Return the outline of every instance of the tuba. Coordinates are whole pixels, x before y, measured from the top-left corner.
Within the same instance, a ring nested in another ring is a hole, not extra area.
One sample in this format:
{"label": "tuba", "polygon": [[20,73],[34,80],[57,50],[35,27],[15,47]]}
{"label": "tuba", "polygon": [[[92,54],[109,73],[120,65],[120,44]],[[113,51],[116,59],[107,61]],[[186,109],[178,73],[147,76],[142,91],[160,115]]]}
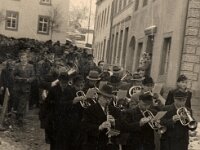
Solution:
{"label": "tuba", "polygon": [[81,97],[82,96],[86,98],[86,101],[85,99],[80,101],[81,106],[84,108],[87,108],[92,105],[87,101],[87,99],[85,93],[82,91],[77,91],[76,94],[77,97]]}
{"label": "tuba", "polygon": [[179,116],[181,124],[184,126],[187,126],[191,129],[195,129],[197,126],[197,122],[193,119],[189,110],[186,109],[188,108],[182,107],[178,109],[177,110],[177,115]]}
{"label": "tuba", "polygon": [[151,128],[160,134],[162,134],[166,132],[167,128],[161,125],[158,121],[154,121],[155,116],[153,114],[150,110],[144,110],[146,111],[141,111],[143,115],[145,118],[149,118],[150,121],[148,123]]}
{"label": "tuba", "polygon": [[142,87],[140,86],[132,86],[129,90],[128,92],[130,96],[131,97],[135,95],[136,94],[140,93],[142,91]]}

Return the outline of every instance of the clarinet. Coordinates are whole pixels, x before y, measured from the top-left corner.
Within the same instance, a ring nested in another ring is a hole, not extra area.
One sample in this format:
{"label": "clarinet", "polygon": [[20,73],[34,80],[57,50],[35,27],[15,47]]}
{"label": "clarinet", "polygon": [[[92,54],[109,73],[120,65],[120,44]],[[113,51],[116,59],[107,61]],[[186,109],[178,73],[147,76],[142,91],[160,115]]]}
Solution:
{"label": "clarinet", "polygon": [[[108,135],[108,143],[106,144],[110,145],[108,144],[113,144],[111,140],[111,136],[112,137],[110,133],[109,135],[110,130],[111,132],[111,127],[107,128],[107,130],[108,132],[107,131]],[[109,105],[106,106],[106,111],[107,121],[109,121],[109,114],[110,116],[109,109]]]}

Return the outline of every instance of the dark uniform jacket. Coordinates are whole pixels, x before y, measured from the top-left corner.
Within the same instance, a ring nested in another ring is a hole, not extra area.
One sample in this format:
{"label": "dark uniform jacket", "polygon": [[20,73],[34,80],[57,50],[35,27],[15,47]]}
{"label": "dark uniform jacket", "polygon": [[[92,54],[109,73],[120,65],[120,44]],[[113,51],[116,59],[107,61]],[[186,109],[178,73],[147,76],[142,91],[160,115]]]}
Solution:
{"label": "dark uniform jacket", "polygon": [[[83,119],[82,124],[83,129],[87,136],[86,135],[85,140],[83,148],[85,150],[107,150],[107,149],[111,150],[119,148],[115,145],[115,144],[111,147],[108,146],[108,136],[106,135],[107,129],[105,129],[102,131],[99,130],[99,126],[104,122],[106,121],[106,114],[101,107],[99,103],[95,103],[97,104],[94,104],[90,107],[84,111]],[[120,111],[116,108],[111,105],[109,107],[109,114],[113,116],[115,118],[116,122],[115,127],[112,127],[119,130],[120,128]],[[114,140],[113,138],[112,140]]]}
{"label": "dark uniform jacket", "polygon": [[82,116],[82,108],[79,104],[73,104],[73,100],[76,96],[76,91],[74,87],[68,86],[62,89],[60,85],[53,87],[49,90],[49,93],[47,97],[45,106],[46,110],[42,113],[46,113],[46,123],[45,127],[48,137],[50,141],[52,150],[71,150],[71,149],[75,150],[75,146],[79,144],[77,142],[80,135],[79,134],[80,124]]}
{"label": "dark uniform jacket", "polygon": [[[178,121],[174,123],[172,119],[173,116],[177,114],[177,110],[174,104],[167,106],[163,108],[163,111],[167,111],[166,115],[161,119],[161,124],[167,127],[167,131],[162,135],[161,140],[161,150],[186,150],[188,149],[189,139],[189,132],[188,134],[189,129],[188,126],[183,126],[180,121]],[[188,109],[190,112],[192,111],[188,108]]]}
{"label": "dark uniform jacket", "polygon": [[[127,150],[154,150],[155,147],[154,142],[154,130],[150,127],[148,123],[143,126],[140,126],[140,121],[143,116],[138,106],[137,108],[131,110],[127,110],[127,112],[124,112],[124,116],[126,116],[123,120],[122,130],[123,128],[124,132],[126,132],[130,133],[129,138],[127,144]],[[156,110],[151,110],[151,111],[154,115],[156,114]]]}
{"label": "dark uniform jacket", "polygon": [[[166,101],[165,105],[170,105],[174,103],[174,94],[176,90],[177,90],[179,89],[176,89],[169,91]],[[186,105],[185,103],[186,107],[191,108],[191,104],[192,92],[188,91],[187,92],[188,97],[187,95]]]}

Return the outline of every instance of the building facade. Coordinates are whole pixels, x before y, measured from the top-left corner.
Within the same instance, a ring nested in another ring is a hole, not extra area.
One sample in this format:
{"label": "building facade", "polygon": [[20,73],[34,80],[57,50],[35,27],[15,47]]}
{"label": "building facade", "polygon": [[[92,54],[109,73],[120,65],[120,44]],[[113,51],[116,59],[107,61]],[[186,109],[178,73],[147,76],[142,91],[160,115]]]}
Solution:
{"label": "building facade", "polygon": [[[108,63],[122,66],[126,69],[133,73],[137,70],[141,58],[143,53],[147,52],[152,54],[150,73],[156,83],[163,83],[166,89],[175,88],[177,79],[180,74],[184,74],[189,78],[188,86],[193,92],[194,99],[192,102],[195,111],[194,115],[200,119],[200,110],[199,112],[200,102],[194,97],[200,97],[200,30],[200,0],[187,0],[183,1],[177,0],[134,0],[127,5],[129,6],[122,8],[126,5],[121,3],[125,1],[116,0],[112,0],[113,12],[111,18],[110,30],[108,32],[110,35],[110,47],[107,48],[106,57]],[[97,53],[100,51],[96,49]]]}
{"label": "building facade", "polygon": [[44,41],[52,39],[54,41],[60,40],[61,42],[65,42],[66,37],[66,33],[68,25],[69,11],[69,0],[28,0],[30,1],[24,0],[0,0],[0,34],[2,34],[10,37],[21,38],[31,38]]}
{"label": "building facade", "polygon": [[94,50],[95,48],[94,55],[96,57],[97,61],[102,60],[106,61],[106,54],[110,46],[110,35],[111,21],[112,5],[112,1],[114,0],[97,0],[96,5],[95,23],[94,31],[93,46]]}

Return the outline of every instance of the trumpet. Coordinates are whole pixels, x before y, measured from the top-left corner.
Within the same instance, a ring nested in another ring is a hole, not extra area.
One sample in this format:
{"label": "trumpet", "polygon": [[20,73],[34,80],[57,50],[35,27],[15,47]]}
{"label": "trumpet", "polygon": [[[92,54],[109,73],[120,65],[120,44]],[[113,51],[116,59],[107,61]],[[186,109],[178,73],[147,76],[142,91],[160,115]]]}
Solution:
{"label": "trumpet", "polygon": [[142,91],[142,87],[140,86],[132,86],[129,90],[128,92],[130,97],[134,96],[136,94],[141,92]]}
{"label": "trumpet", "polygon": [[177,115],[179,116],[181,124],[184,126],[187,126],[191,129],[195,129],[197,126],[197,122],[193,119],[189,110],[186,109],[188,108],[182,107],[178,109],[177,110]]}
{"label": "trumpet", "polygon": [[80,103],[83,108],[87,108],[92,105],[87,101],[87,99],[85,93],[82,91],[77,91],[76,94],[77,97],[81,97],[82,96],[86,98],[82,100],[81,99]]}
{"label": "trumpet", "polygon": [[167,128],[161,125],[158,121],[154,121],[155,116],[153,114],[150,110],[145,110],[147,111],[142,111],[143,116],[147,118],[149,118],[150,121],[148,123],[151,128],[160,134],[162,134],[166,132]]}

